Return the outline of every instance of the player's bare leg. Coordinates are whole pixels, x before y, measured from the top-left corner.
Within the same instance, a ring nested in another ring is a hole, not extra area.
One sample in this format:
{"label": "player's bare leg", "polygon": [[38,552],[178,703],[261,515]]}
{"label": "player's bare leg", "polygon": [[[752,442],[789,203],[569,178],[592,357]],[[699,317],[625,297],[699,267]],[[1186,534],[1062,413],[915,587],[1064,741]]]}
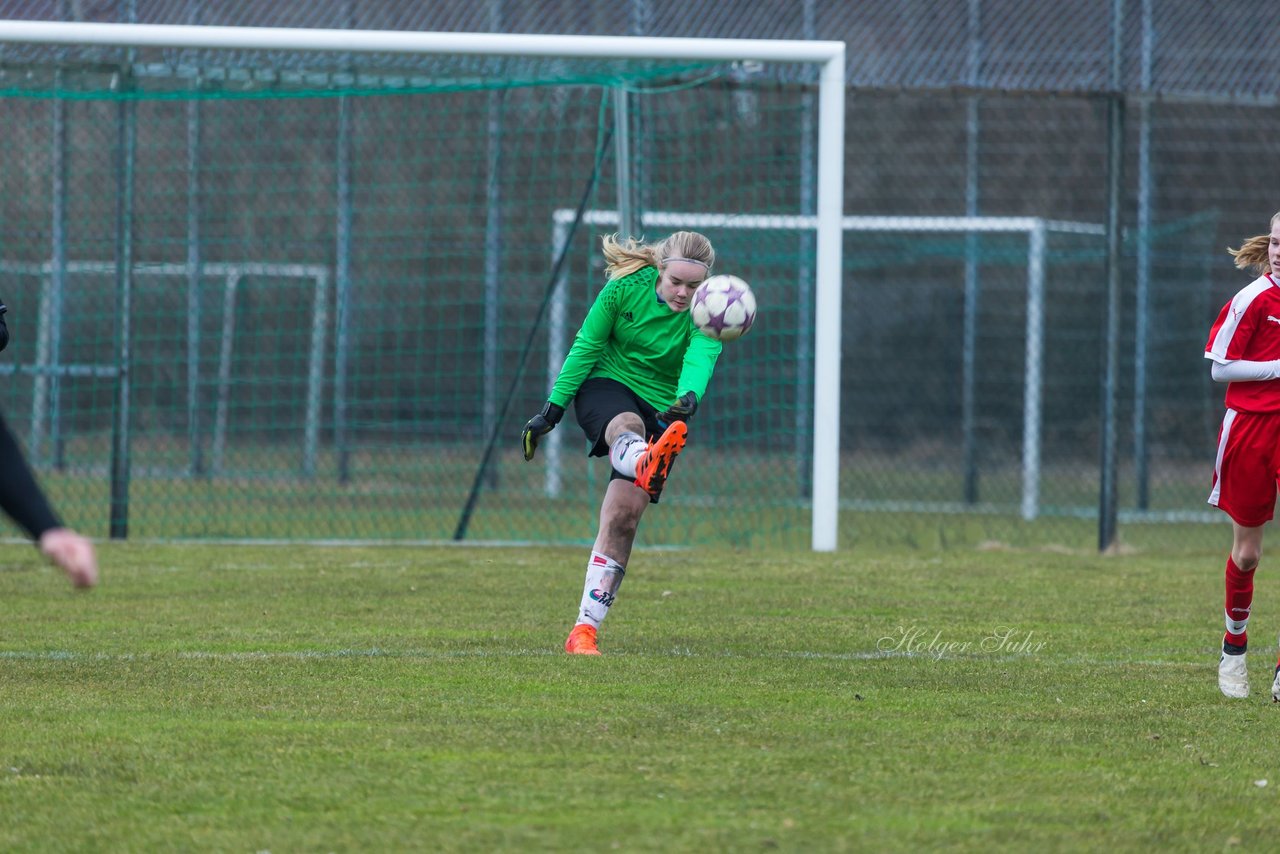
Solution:
{"label": "player's bare leg", "polygon": [[614,602],[624,576],[640,518],[649,503],[649,495],[626,480],[613,479],[609,482],[601,508],[599,528],[588,567],[578,618],[565,644],[566,651],[575,654],[598,654],[597,635],[600,625]]}
{"label": "player's bare leg", "polygon": [[[1220,691],[1227,697],[1239,699],[1248,697],[1250,693],[1247,668],[1247,625],[1250,613],[1253,588],[1253,574],[1261,558],[1263,526],[1247,527],[1233,523],[1233,543],[1226,571],[1226,604],[1225,609],[1226,629],[1219,665],[1218,678]],[[1273,696],[1280,688],[1280,684],[1273,683]]]}
{"label": "player's bare leg", "polygon": [[[600,625],[614,601],[623,579],[641,517],[650,502],[650,495],[627,480],[610,479],[600,511],[598,530],[587,571],[578,619],[565,644],[566,651],[572,654],[598,655],[597,636]],[[611,447],[621,439],[632,436],[638,438],[644,427],[640,417],[633,413],[624,413],[612,419],[604,437]]]}
{"label": "player's bare leg", "polygon": [[625,567],[632,550],[640,519],[649,504],[649,497],[644,491],[623,480],[612,480],[608,485],[600,513],[600,526],[593,548],[608,555]]}
{"label": "player's bare leg", "polygon": [[93,545],[89,540],[76,532],[66,528],[54,528],[43,533],[39,540],[39,548],[50,560],[64,571],[73,585],[79,588],[93,587],[98,582],[98,567],[96,555]]}

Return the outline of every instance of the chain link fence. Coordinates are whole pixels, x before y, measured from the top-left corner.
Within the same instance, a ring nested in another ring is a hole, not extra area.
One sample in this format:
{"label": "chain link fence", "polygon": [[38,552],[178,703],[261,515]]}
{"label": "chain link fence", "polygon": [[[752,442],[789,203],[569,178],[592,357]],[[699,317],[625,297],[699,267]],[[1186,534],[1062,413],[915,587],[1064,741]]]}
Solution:
{"label": "chain link fence", "polygon": [[[517,460],[518,427],[541,404],[555,347],[545,325],[535,329],[528,362],[519,360],[546,292],[560,224],[585,195],[593,212],[567,243],[565,319],[572,331],[602,280],[596,248],[621,191],[608,133],[619,86],[629,91],[634,204],[645,214],[789,215],[813,212],[814,70],[788,65],[666,66],[522,60],[323,56],[280,52],[136,51],[1,44],[0,89],[10,134],[1,155],[7,191],[0,203],[0,262],[14,340],[0,367],[9,377],[0,403],[67,518],[91,533],[175,538],[450,539],[478,472],[482,489],[469,538],[581,543],[590,537],[605,471],[584,461],[571,417],[558,472]],[[1138,546],[1220,545],[1222,516],[1204,505],[1223,398],[1200,354],[1219,306],[1247,280],[1224,253],[1280,209],[1271,194],[1278,66],[1262,35],[1280,11],[1254,3],[1086,2],[667,3],[294,3],[118,2],[35,4],[0,0],[0,18],[240,26],[844,40],[848,46],[841,438],[841,544],[856,545],[867,532],[908,542],[1096,542],[1103,483],[1109,216],[1122,224],[1118,366],[1113,393],[1119,540]],[[742,227],[707,227],[727,270],[751,280],[763,304],[758,329],[727,350],[667,511],[645,519],[647,544],[723,543],[803,547],[808,539],[812,373],[812,234]],[[1109,109],[1123,100],[1122,210],[1108,210]],[[486,439],[501,436],[493,466],[479,469]]]}

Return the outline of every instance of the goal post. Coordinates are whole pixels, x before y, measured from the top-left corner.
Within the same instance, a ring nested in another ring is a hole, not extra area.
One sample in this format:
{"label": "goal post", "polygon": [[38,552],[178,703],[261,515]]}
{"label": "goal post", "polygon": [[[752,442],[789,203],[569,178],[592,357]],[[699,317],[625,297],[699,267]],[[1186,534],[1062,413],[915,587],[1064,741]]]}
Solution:
{"label": "goal post", "polygon": [[[426,467],[401,453],[415,443],[430,445],[438,471],[411,486],[442,506],[450,500],[481,435],[503,432],[522,367],[511,375],[512,330],[496,335],[493,324],[518,324],[537,274],[520,262],[544,216],[587,183],[583,169],[602,176],[590,207],[632,194],[643,207],[646,187],[623,186],[622,175],[651,180],[645,169],[624,172],[628,135],[654,132],[613,116],[623,133],[612,140],[618,171],[601,170],[605,136],[590,122],[592,94],[649,91],[675,104],[686,123],[722,113],[675,154],[720,169],[719,185],[702,187],[701,169],[690,169],[680,189],[657,182],[655,193],[715,193],[728,211],[752,202],[751,184],[786,186],[770,204],[815,216],[811,248],[814,353],[840,353],[846,45],[830,41],[618,37],[0,21],[0,45],[19,47],[6,57],[35,71],[10,77],[0,96],[20,103],[34,128],[43,103],[65,106],[77,150],[94,151],[98,185],[73,161],[69,194],[99,192],[97,219],[76,211],[68,254],[111,257],[81,249],[82,233],[105,221],[141,225],[114,228],[119,331],[112,360],[119,364],[110,463],[113,505],[128,510],[129,424],[138,422],[132,396],[146,394],[165,448],[181,448],[175,394],[156,385],[183,365],[147,366],[149,386],[138,387],[127,319],[135,264],[179,263],[185,248],[206,272],[216,261],[259,258],[331,269],[333,279],[316,288],[329,302],[313,311],[323,349],[312,362],[331,372],[309,388],[333,389],[331,434],[342,485],[359,477],[358,465],[382,465],[372,489],[395,491]],[[832,551],[838,542],[840,360],[818,357],[813,364],[811,548]],[[492,489],[520,489],[533,470],[516,467],[486,481]],[[273,399],[261,393],[263,467],[268,463]],[[309,391],[306,446],[326,441]],[[664,128],[644,140],[675,148],[690,137],[688,123],[680,134]],[[783,167],[739,173],[740,156],[750,151]],[[796,116],[816,103],[816,133],[801,133]],[[184,174],[174,131],[182,125],[189,145]],[[51,252],[31,247],[18,260],[47,259]],[[256,352],[293,361],[277,344]],[[445,354],[433,389],[430,359]],[[773,114],[745,116],[759,99]],[[221,328],[238,328],[233,305]],[[96,411],[104,409],[102,388],[93,389]],[[487,129],[476,105],[489,101]],[[281,318],[295,335],[301,317]],[[278,239],[288,252],[263,251]],[[472,364],[484,366],[478,383],[471,376]],[[254,169],[243,178],[236,157]],[[476,276],[475,258],[489,256]],[[335,514],[340,527],[355,517]]]}

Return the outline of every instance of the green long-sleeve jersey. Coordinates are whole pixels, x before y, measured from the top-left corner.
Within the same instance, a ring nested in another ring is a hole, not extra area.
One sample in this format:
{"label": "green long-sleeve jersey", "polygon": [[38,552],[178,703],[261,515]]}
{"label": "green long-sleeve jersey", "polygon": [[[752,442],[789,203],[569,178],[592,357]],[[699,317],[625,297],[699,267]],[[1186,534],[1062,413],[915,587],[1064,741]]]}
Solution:
{"label": "green long-sleeve jersey", "polygon": [[591,306],[567,356],[549,397],[551,402],[566,408],[586,378],[608,377],[624,384],[656,409],[663,411],[689,390],[703,399],[723,344],[699,332],[693,324],[688,312],[674,313],[657,296],[658,269],[646,266],[635,273],[609,281]]}

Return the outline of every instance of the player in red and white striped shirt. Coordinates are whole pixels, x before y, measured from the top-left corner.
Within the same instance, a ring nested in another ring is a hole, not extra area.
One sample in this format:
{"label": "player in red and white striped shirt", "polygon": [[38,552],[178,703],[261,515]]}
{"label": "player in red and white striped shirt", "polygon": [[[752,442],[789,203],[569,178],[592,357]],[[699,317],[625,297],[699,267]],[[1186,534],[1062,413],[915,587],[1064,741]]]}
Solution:
{"label": "player in red and white striped shirt", "polygon": [[[1280,475],[1280,280],[1280,212],[1272,216],[1270,233],[1247,239],[1238,250],[1230,250],[1239,269],[1259,271],[1260,276],[1236,294],[1221,310],[1210,331],[1204,357],[1211,360],[1214,380],[1228,383],[1225,397],[1226,411],[1220,431],[1209,503],[1222,509],[1233,520],[1233,542],[1225,573],[1225,632],[1219,667],[1219,688],[1225,696],[1241,699],[1250,695],[1246,663],[1247,629],[1253,593],[1253,575],[1260,559],[1264,525],[1273,518]],[[1273,699],[1280,703],[1280,661],[1272,685]]]}

